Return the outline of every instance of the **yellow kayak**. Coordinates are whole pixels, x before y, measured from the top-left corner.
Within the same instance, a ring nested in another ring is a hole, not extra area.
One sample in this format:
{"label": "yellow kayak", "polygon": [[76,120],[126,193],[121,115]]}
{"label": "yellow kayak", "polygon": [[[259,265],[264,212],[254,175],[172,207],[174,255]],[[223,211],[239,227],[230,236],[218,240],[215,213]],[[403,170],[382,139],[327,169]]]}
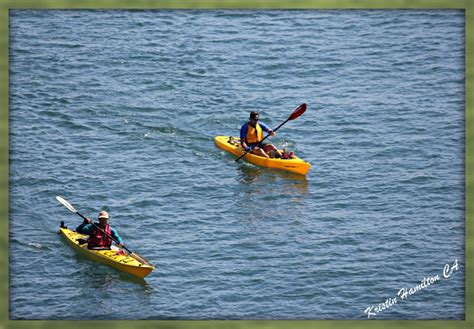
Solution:
{"label": "yellow kayak", "polygon": [[[311,166],[309,163],[297,157],[290,159],[270,158],[266,158],[252,154],[248,153],[244,157],[245,160],[256,165],[264,167],[279,169],[303,175],[306,175],[309,170]],[[228,136],[216,136],[214,139],[216,145],[220,148],[238,157],[246,152],[241,148],[240,143],[240,138],[236,137]]]}
{"label": "yellow kayak", "polygon": [[128,273],[141,278],[146,277],[155,267],[150,264],[146,264],[139,261],[137,259],[126,253],[121,249],[112,245],[110,250],[92,250],[87,248],[87,243],[80,244],[79,239],[87,239],[87,235],[80,234],[67,228],[61,226],[59,232],[67,241],[72,247],[81,253],[96,261],[104,263],[122,272]]}

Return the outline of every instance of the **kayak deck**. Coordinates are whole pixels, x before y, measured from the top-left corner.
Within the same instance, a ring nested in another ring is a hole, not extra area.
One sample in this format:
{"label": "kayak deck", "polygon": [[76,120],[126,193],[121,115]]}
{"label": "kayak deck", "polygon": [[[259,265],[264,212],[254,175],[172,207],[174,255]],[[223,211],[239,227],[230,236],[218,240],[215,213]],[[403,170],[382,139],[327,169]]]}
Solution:
{"label": "kayak deck", "polygon": [[142,278],[148,275],[155,267],[150,264],[146,264],[139,261],[116,246],[111,246],[111,250],[92,250],[87,248],[87,243],[80,243],[78,239],[87,239],[88,236],[76,232],[62,226],[59,231],[60,235],[65,238],[69,245],[82,254],[94,260],[108,265],[120,271]]}
{"label": "kayak deck", "polygon": [[[311,166],[309,163],[297,157],[290,159],[271,158],[267,158],[253,154],[248,153],[242,158],[249,162],[259,166],[271,168],[279,169],[303,175],[307,174]],[[245,152],[240,145],[240,138],[231,136],[216,136],[214,139],[216,146],[238,157],[244,154]]]}

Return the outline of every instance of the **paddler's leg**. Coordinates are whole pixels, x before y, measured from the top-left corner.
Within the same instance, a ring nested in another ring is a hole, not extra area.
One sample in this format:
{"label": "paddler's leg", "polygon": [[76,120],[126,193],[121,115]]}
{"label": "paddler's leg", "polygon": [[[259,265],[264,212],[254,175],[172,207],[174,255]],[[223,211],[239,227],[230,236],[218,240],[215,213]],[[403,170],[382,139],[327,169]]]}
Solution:
{"label": "paddler's leg", "polygon": [[268,154],[273,150],[275,152],[276,156],[276,158],[282,158],[282,155],[280,151],[272,144],[266,144],[264,147],[264,151]]}
{"label": "paddler's leg", "polygon": [[257,146],[255,146],[252,151],[251,153],[256,155],[264,157],[269,158],[269,155],[261,148]]}

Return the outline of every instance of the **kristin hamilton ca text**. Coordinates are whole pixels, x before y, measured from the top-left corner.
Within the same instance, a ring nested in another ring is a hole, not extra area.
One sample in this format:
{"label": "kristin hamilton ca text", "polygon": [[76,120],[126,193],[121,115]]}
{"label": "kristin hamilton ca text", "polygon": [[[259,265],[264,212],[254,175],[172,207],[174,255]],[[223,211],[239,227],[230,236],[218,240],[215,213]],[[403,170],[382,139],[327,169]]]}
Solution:
{"label": "kristin hamilton ca text", "polygon": [[432,276],[424,277],[420,282],[420,283],[412,287],[404,287],[398,290],[397,296],[387,298],[384,302],[367,307],[364,312],[367,316],[367,318],[375,317],[379,313],[383,311],[388,309],[399,302],[407,300],[411,296],[427,288],[431,285],[443,279],[448,279],[453,273],[459,269],[459,266],[457,258],[453,263],[449,263],[444,266],[441,276],[439,274]]}

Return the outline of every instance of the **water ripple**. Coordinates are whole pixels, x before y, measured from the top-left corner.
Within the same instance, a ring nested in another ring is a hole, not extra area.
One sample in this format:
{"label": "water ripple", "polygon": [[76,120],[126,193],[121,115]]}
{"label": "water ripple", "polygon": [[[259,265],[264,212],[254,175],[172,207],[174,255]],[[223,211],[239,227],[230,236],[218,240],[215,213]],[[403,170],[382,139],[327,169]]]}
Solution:
{"label": "water ripple", "polygon": [[[365,319],[364,309],[384,301],[404,286],[416,285],[423,277],[440,273],[446,263],[464,259],[464,12],[453,10],[368,11],[320,10],[291,11],[225,10],[93,10],[13,10],[10,16],[10,317],[14,319]],[[129,247],[157,264],[157,269],[144,280],[136,280],[75,253],[56,233],[61,220],[73,229],[83,220],[55,202],[55,195],[64,195],[81,213],[94,219],[100,209],[109,210],[112,223]],[[249,112],[259,110],[262,121],[275,128],[303,101],[309,108],[298,120],[291,120],[269,141],[280,147],[287,147],[313,165],[307,177],[256,167],[214,147],[214,135],[237,135]],[[378,319],[464,319],[464,267],[452,277],[377,315]],[[87,316],[76,310],[80,303],[89,305]]]}

